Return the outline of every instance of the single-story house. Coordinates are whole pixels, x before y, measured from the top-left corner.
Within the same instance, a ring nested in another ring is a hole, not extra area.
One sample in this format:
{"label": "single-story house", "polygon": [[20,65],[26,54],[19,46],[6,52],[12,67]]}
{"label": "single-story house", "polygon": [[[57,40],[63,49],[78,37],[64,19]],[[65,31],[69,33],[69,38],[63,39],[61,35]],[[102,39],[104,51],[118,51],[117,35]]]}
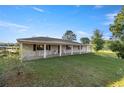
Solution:
{"label": "single-story house", "polygon": [[45,58],[49,57],[58,56],[71,55],[76,54],[87,53],[92,51],[91,45],[90,44],[84,45],[80,43],[76,42],[74,42],[66,40],[54,38],[46,37],[33,37],[29,38],[25,38],[17,39],[17,41],[20,45],[20,51],[21,59],[24,60],[29,60],[41,58]]}

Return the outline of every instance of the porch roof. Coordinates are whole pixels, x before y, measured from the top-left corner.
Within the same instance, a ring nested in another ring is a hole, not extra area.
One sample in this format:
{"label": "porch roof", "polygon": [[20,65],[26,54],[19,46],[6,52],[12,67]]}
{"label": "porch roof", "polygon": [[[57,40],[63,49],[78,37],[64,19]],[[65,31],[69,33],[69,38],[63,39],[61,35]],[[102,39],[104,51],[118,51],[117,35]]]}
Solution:
{"label": "porch roof", "polygon": [[33,44],[36,43],[40,43],[53,44],[64,44],[77,45],[83,45],[80,43],[76,42],[72,41],[74,42],[67,40],[60,39],[56,38],[46,37],[33,37],[29,38],[23,38],[17,39],[18,42],[27,43]]}

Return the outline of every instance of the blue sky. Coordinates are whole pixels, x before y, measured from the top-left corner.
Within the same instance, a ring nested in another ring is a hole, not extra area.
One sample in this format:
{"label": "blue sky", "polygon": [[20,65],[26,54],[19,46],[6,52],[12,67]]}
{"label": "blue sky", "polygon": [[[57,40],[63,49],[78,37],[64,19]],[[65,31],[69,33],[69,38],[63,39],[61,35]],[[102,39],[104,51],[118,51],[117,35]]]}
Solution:
{"label": "blue sky", "polygon": [[103,32],[105,40],[111,36],[111,34],[109,30],[109,24],[113,23],[114,17],[120,10],[122,6],[98,6],[85,6],[87,5],[79,6],[74,5],[68,6],[52,6],[54,5],[48,6],[42,5],[40,6],[0,6],[0,42],[16,42],[17,37],[18,38],[22,38],[38,36],[46,36],[50,37],[61,38],[63,34],[64,34],[66,30],[72,30],[77,36],[77,41],[79,41],[80,37],[91,37],[93,32],[96,28],[100,29]]}

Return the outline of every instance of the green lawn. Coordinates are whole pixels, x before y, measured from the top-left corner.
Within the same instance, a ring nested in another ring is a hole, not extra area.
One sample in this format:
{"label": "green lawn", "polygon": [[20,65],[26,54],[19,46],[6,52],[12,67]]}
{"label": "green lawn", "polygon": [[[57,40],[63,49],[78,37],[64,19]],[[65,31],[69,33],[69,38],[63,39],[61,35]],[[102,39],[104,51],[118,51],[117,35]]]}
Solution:
{"label": "green lawn", "polygon": [[52,86],[50,87],[55,86],[86,86],[84,87],[91,86],[124,86],[124,60],[119,59],[115,58],[115,56],[113,53],[109,52],[102,51],[95,54],[92,53],[90,54],[75,55],[71,56],[57,57],[52,58],[35,60],[31,61],[28,61],[21,63],[16,59],[17,60],[11,58],[1,57],[0,60],[0,73],[1,77],[0,78],[1,86]]}

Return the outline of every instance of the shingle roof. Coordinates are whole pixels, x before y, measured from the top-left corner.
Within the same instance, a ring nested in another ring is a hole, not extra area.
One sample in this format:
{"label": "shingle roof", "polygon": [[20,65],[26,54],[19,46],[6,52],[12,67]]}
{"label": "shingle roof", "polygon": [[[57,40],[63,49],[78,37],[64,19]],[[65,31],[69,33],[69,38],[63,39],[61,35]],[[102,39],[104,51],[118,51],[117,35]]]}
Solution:
{"label": "shingle roof", "polygon": [[41,42],[48,43],[52,43],[65,44],[65,43],[68,44],[78,44],[78,45],[82,44],[77,42],[66,40],[56,38],[46,37],[32,37],[30,38],[21,38],[16,40],[19,42],[28,42],[32,43],[30,42],[35,43],[43,43]]}

